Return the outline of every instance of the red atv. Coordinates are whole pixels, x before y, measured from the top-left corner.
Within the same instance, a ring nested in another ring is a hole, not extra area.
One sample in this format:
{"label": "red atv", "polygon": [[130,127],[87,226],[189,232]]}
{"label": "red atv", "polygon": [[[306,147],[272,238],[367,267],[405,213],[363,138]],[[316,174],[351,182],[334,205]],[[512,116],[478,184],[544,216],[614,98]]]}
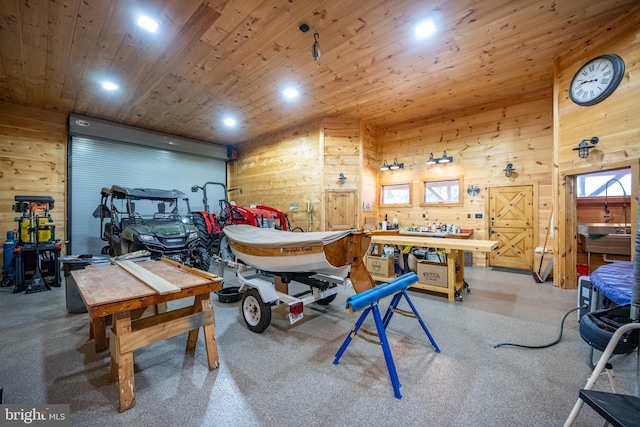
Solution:
{"label": "red atv", "polygon": [[[222,230],[226,225],[245,224],[263,228],[272,228],[287,231],[294,231],[290,224],[286,213],[272,207],[262,205],[258,205],[254,208],[241,207],[231,203],[227,199],[228,192],[239,190],[242,195],[242,189],[236,188],[227,190],[223,183],[213,182],[207,182],[202,186],[195,185],[191,187],[191,192],[203,191],[203,204],[205,210],[192,212],[194,224],[198,228],[200,240],[211,256],[220,256],[224,261],[232,258],[226,242],[226,237],[222,234]],[[216,213],[209,210],[207,191],[209,185],[220,186],[224,199],[219,199],[219,209]],[[297,226],[295,231],[300,231]]]}

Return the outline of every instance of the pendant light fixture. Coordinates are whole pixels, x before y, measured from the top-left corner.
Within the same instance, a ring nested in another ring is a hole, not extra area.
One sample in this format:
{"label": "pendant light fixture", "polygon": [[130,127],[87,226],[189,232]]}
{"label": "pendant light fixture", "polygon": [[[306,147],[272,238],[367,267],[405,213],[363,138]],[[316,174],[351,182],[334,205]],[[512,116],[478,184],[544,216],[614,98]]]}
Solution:
{"label": "pendant light fixture", "polygon": [[314,42],[312,46],[312,50],[311,51],[313,59],[317,62],[320,57],[321,53],[320,52],[320,46],[318,41],[319,35],[316,31],[314,34]]}

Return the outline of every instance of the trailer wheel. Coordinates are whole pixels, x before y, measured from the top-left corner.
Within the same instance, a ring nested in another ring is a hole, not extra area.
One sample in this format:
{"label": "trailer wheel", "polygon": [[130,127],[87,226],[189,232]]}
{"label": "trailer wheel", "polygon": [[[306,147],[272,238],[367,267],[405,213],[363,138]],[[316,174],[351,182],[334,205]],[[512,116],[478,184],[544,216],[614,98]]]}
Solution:
{"label": "trailer wheel", "polygon": [[253,288],[249,288],[244,294],[241,308],[244,320],[248,328],[252,331],[257,333],[261,333],[269,326],[271,319],[271,305],[264,303],[257,289]]}

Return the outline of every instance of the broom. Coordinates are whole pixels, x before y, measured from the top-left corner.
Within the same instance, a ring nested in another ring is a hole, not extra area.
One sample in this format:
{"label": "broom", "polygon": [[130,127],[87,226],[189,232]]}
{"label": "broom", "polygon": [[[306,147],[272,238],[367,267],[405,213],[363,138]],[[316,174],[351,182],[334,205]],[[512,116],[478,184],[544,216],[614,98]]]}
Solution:
{"label": "broom", "polygon": [[552,225],[553,213],[553,209],[552,209],[548,226],[545,237],[544,244],[542,248],[542,253],[539,268],[537,272],[535,271],[532,272],[532,275],[536,283],[543,283],[544,281],[541,276],[542,267],[548,239],[550,233],[550,229]]}

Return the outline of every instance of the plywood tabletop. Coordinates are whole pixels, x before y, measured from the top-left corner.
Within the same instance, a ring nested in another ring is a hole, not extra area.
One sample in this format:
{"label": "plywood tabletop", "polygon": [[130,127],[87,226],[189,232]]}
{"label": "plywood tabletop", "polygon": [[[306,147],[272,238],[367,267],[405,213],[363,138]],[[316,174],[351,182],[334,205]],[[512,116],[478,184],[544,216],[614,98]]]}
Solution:
{"label": "plywood tabletop", "polygon": [[[142,282],[125,270],[116,265],[106,265],[93,268],[89,267],[83,270],[76,270],[71,272],[85,303],[89,307],[156,295],[156,291]],[[212,279],[203,278],[167,264],[160,261],[149,261],[140,263],[138,265],[154,274],[183,289],[211,283]]]}
{"label": "plywood tabletop", "polygon": [[379,236],[373,235],[370,243],[410,246],[437,248],[441,249],[454,250],[488,252],[498,247],[498,241],[480,240],[448,239],[444,238],[432,238],[428,237],[400,235],[396,236]]}

